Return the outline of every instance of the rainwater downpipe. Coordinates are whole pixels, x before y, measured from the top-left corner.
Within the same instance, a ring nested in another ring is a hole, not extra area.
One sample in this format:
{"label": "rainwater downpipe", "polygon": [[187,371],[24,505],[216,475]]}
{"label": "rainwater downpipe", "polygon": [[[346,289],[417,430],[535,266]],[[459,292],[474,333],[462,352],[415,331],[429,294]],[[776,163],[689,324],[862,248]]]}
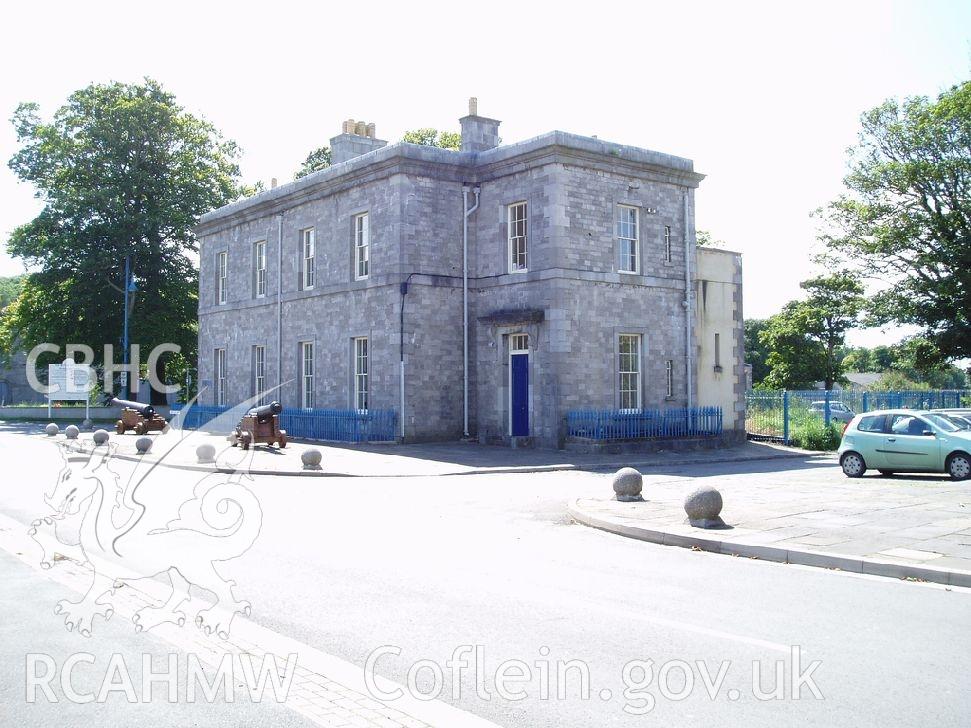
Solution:
{"label": "rainwater downpipe", "polygon": [[282,315],[282,270],[283,248],[283,223],[284,213],[278,213],[278,274],[277,297],[277,371],[277,396],[280,396],[280,392],[282,387]]}
{"label": "rainwater downpipe", "polygon": [[687,368],[686,380],[687,394],[686,402],[688,409],[693,406],[692,388],[693,382],[693,360],[691,290],[692,290],[690,261],[691,243],[689,223],[689,191],[685,188],[683,199],[685,274],[685,291],[683,304],[685,313],[686,358]]}
{"label": "rainwater downpipe", "polygon": [[[479,205],[480,188],[478,186],[470,190],[469,186],[463,185],[463,206],[464,210],[463,227],[463,350],[464,414],[464,437],[469,437],[469,347],[468,316],[468,218],[475,212]],[[475,203],[470,209],[468,205],[468,195],[471,190],[475,195]]]}

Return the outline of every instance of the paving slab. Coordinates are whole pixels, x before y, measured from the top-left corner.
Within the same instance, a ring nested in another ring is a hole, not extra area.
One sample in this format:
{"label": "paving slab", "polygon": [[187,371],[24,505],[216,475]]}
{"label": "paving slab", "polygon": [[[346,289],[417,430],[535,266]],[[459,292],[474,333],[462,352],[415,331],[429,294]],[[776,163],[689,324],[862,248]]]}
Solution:
{"label": "paving slab", "polygon": [[780,471],[778,483],[734,477],[717,484],[725,503],[721,514],[729,529],[700,529],[687,524],[682,505],[685,495],[698,485],[692,478],[669,479],[644,473],[644,502],[620,503],[609,497],[575,499],[568,504],[568,513],[580,523],[646,541],[741,556],[905,579],[923,580],[959,586],[971,586],[971,543],[966,516],[953,514],[971,512],[971,482],[955,482],[943,476],[849,479],[839,476],[822,481],[802,478]]}

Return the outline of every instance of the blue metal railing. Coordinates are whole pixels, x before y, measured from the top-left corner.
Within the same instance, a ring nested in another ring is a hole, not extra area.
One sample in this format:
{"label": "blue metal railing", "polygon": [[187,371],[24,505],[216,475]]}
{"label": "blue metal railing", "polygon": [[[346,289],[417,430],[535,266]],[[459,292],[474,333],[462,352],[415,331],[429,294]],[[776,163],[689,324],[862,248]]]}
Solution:
{"label": "blue metal railing", "polygon": [[[395,410],[370,410],[366,411],[350,410],[285,408],[281,414],[280,426],[290,437],[339,442],[380,442],[395,441],[397,418]],[[184,415],[180,415],[181,429],[198,429],[228,411],[230,407],[222,407],[193,405]],[[174,414],[182,411],[182,405],[173,405],[170,411]],[[224,429],[230,429],[236,425],[224,422]]]}
{"label": "blue metal railing", "polygon": [[633,412],[614,410],[589,410],[571,411],[567,413],[568,436],[596,440],[671,439],[694,437],[713,437],[721,434],[723,427],[723,415],[721,407],[696,407],[692,408],[652,409]]}

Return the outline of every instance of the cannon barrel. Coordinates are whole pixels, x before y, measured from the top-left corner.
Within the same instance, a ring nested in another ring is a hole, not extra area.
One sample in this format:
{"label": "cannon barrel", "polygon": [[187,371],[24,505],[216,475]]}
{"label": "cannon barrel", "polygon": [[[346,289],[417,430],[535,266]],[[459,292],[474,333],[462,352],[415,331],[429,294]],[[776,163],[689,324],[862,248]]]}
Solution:
{"label": "cannon barrel", "polygon": [[247,416],[254,416],[261,420],[280,413],[282,412],[282,406],[278,401],[274,401],[266,405],[250,409]]}
{"label": "cannon barrel", "polygon": [[137,411],[142,416],[149,419],[153,417],[156,413],[155,408],[151,405],[112,397],[108,397],[107,403],[114,406],[118,406],[133,409]]}

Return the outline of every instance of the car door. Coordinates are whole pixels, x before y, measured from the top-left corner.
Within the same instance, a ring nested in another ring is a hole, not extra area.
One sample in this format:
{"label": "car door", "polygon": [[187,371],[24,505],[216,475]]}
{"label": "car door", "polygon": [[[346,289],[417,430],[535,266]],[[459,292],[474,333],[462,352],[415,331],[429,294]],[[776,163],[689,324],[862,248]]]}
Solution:
{"label": "car door", "polygon": [[[907,471],[933,471],[937,469],[940,456],[940,443],[931,425],[916,415],[905,413],[898,413],[891,416],[889,422],[889,431],[884,440],[884,449],[888,469]],[[933,434],[928,435],[922,434],[928,431]]]}

